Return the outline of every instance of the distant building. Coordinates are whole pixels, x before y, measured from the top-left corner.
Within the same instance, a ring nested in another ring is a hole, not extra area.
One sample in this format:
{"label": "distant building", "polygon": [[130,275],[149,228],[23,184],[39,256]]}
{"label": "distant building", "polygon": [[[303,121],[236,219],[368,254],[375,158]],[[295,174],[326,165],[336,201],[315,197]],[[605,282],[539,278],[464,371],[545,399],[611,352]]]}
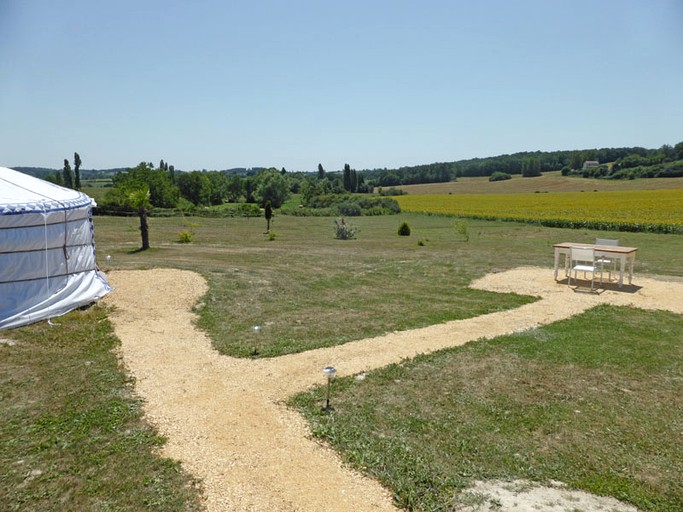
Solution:
{"label": "distant building", "polygon": [[597,161],[585,161],[582,168],[583,170],[591,168],[597,167],[599,166],[599,162]]}

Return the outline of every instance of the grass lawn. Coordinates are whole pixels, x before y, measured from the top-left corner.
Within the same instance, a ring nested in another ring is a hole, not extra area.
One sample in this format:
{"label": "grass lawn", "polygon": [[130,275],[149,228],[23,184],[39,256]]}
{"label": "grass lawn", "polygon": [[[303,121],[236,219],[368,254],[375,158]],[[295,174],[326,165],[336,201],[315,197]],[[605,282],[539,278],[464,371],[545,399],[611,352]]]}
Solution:
{"label": "grass lawn", "polygon": [[[151,251],[137,252],[140,242],[137,218],[95,217],[95,230],[99,263],[105,270],[171,267],[198,271],[208,279],[210,290],[198,308],[201,323],[222,353],[249,357],[256,342],[261,358],[341,343],[388,331],[411,328],[518,306],[534,298],[467,289],[468,282],[482,275],[523,265],[546,266],[552,280],[553,242],[592,241],[595,237],[620,238],[622,245],[639,247],[635,280],[642,273],[682,277],[683,236],[560,229],[504,222],[466,220],[469,242],[447,217],[403,214],[395,216],[351,218],[360,231],[356,240],[335,241],[331,218],[275,217],[272,242],[264,235],[265,219],[150,218]],[[352,390],[359,390],[358,407],[372,408],[385,402],[382,393],[404,394],[392,411],[364,415],[361,444],[368,442],[367,454],[358,464],[373,472],[387,463],[369,446],[376,430],[400,448],[392,449],[416,468],[417,481],[398,459],[395,476],[380,476],[405,503],[449,503],[438,482],[449,475],[451,492],[486,465],[478,459],[443,457],[434,464],[428,451],[450,453],[453,443],[479,431],[485,441],[459,441],[463,449],[494,450],[481,455],[491,466],[480,473],[491,476],[521,474],[540,479],[556,476],[572,484],[621,497],[622,489],[603,473],[641,470],[632,481],[646,481],[627,498],[638,504],[652,499],[651,510],[671,510],[660,504],[679,503],[683,492],[670,481],[682,481],[680,467],[670,464],[681,435],[680,424],[643,421],[622,424],[615,442],[627,443],[634,439],[652,440],[662,451],[644,465],[624,465],[623,450],[601,450],[587,462],[582,437],[560,429],[567,423],[601,441],[610,425],[592,419],[645,418],[631,402],[598,401],[602,390],[645,406],[645,395],[674,406],[660,408],[662,418],[677,411],[674,390],[681,396],[681,377],[673,342],[658,347],[670,371],[657,378],[658,369],[641,355],[635,360],[643,369],[617,365],[594,369],[583,355],[571,364],[533,353],[532,348],[560,338],[562,329],[572,332],[572,341],[557,346],[572,347],[599,332],[615,330],[626,319],[645,326],[642,337],[653,341],[681,336],[681,317],[625,309],[613,314],[608,308],[573,319],[571,329],[558,324],[515,339],[475,344],[374,373],[362,384],[344,380],[343,411],[354,407]],[[0,344],[0,502],[10,510],[193,510],[199,501],[192,480],[173,463],[158,456],[156,448],[164,441],[141,418],[140,406],[113,352],[117,344],[101,308],[57,318],[58,327],[50,328],[44,323],[1,333],[1,338],[17,341],[16,345]],[[484,412],[526,425],[530,437],[540,436],[565,463],[511,437],[514,423],[497,433]],[[471,426],[461,425],[459,405],[444,393],[440,407],[426,405],[446,391],[482,409]],[[504,396],[503,385],[515,378],[529,380],[512,388],[527,397]],[[570,369],[577,371],[576,393],[559,380]],[[459,359],[476,358],[481,366],[479,373],[467,373]],[[400,238],[396,231],[403,220],[410,224],[412,236]],[[555,404],[572,403],[584,397],[578,408],[553,412]],[[180,232],[191,231],[193,243],[178,243]],[[352,415],[344,413],[314,421],[341,421]],[[407,422],[386,430],[385,417]],[[258,342],[253,339],[252,325],[262,325]],[[407,456],[424,450],[424,463]],[[463,435],[443,435],[453,428],[462,429]],[[479,394],[463,384],[467,375]],[[409,403],[421,407],[400,412]],[[493,376],[499,387],[486,387]],[[491,453],[509,454],[497,461]],[[315,401],[317,391],[302,401]],[[363,395],[374,398],[360,406]],[[323,434],[329,424],[315,428]],[[410,370],[424,364],[422,373]],[[439,426],[431,428],[432,414]],[[605,347],[603,358],[614,348]]]}
{"label": "grass lawn", "polygon": [[391,489],[398,504],[409,510],[450,510],[457,502],[457,492],[473,480],[503,479],[556,480],[593,493],[616,497],[645,510],[668,512],[683,510],[683,345],[683,316],[667,313],[603,306],[579,316],[524,333],[477,342],[371,372],[363,381],[345,377],[335,382],[333,396],[334,414],[321,412],[325,387],[301,394],[292,401],[311,421],[313,432],[341,452],[346,461],[379,479]]}
{"label": "grass lawn", "polygon": [[[357,240],[342,241],[334,239],[331,218],[276,216],[272,229],[276,236],[272,242],[265,237],[265,219],[251,218],[210,219],[150,218],[152,251],[134,252],[140,244],[136,218],[95,217],[99,255],[110,254],[112,268],[139,268],[166,266],[199,270],[208,280],[211,288],[199,310],[201,327],[209,332],[218,350],[229,355],[248,357],[257,343],[262,358],[347,342],[390,331],[414,328],[514,307],[533,299],[512,294],[506,295],[468,289],[468,282],[485,274],[524,265],[553,266],[553,243],[565,241],[593,241],[597,236],[621,239],[621,244],[639,247],[635,271],[683,276],[677,255],[683,253],[683,237],[652,234],[558,229],[514,223],[466,220],[469,239],[466,243],[449,217],[403,214],[394,216],[350,218],[359,229]],[[178,232],[190,229],[193,233],[192,244],[177,244]],[[413,233],[408,238],[396,235],[402,221],[408,222]],[[253,338],[253,325],[262,326],[258,341]]]}
{"label": "grass lawn", "polygon": [[55,320],[56,326],[52,328],[45,322],[1,333],[0,338],[13,340],[14,345],[0,344],[0,509],[4,511],[99,511],[106,510],[127,511],[152,510],[175,511],[199,510],[198,488],[192,478],[182,472],[178,463],[158,456],[158,449],[165,441],[142,418],[142,405],[132,392],[132,384],[121,369],[115,350],[119,342],[114,336],[104,308],[95,307],[84,312],[76,311]]}

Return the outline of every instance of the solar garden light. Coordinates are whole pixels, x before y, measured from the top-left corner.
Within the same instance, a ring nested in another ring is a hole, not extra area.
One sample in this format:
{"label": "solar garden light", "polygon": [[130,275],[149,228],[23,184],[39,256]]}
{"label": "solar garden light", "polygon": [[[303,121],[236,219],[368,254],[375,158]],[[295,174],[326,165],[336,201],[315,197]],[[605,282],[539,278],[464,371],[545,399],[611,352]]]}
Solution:
{"label": "solar garden light", "polygon": [[330,406],[330,397],[331,381],[335,377],[336,369],[331,366],[327,366],[322,369],[323,373],[327,379],[327,390],[326,405],[322,409],[323,411],[328,412],[333,412],[334,408]]}
{"label": "solar garden light", "polygon": [[252,356],[256,356],[259,354],[258,347],[258,338],[261,330],[261,326],[257,325],[252,326],[252,328],[255,338],[255,346],[253,347]]}

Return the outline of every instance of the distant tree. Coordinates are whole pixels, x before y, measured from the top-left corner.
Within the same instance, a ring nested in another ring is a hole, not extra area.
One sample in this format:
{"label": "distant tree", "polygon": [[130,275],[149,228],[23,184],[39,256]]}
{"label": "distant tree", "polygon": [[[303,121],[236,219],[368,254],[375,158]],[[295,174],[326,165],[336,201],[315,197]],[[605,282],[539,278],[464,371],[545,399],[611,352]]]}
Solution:
{"label": "distant tree", "polygon": [[229,198],[229,180],[225,173],[215,171],[205,173],[209,180],[210,186],[210,205],[220,205]]}
{"label": "distant tree", "polygon": [[282,167],[281,171],[280,171],[282,175],[285,175],[287,172],[285,168],[286,167]]}
{"label": "distant tree", "polygon": [[165,208],[176,208],[180,195],[178,187],[172,184],[168,174],[162,170],[152,168],[154,164],[142,162],[133,168],[129,168],[124,172],[118,173],[112,180],[115,187],[120,189],[127,194],[130,191],[146,187],[149,189],[151,205],[156,207]]}
{"label": "distant tree", "polygon": [[264,211],[265,209],[264,215],[267,222],[267,231],[265,232],[269,233],[270,231],[270,226],[273,213],[271,202],[270,200],[266,200],[265,206]]}
{"label": "distant tree", "polygon": [[270,201],[273,208],[277,208],[281,207],[288,197],[290,193],[290,188],[286,178],[279,172],[275,169],[270,169],[260,173],[256,178],[256,188],[255,195],[260,205],[265,206],[266,201]]}
{"label": "distant tree", "polygon": [[575,170],[577,170],[581,169],[583,164],[584,160],[582,153],[578,152],[574,152],[571,154],[570,163],[570,167]]}
{"label": "distant tree", "polygon": [[380,176],[377,182],[378,186],[384,187],[388,187],[400,185],[401,183],[400,179],[396,173],[388,171],[384,171]]}
{"label": "distant tree", "polygon": [[165,163],[163,159],[161,159],[159,165],[159,170],[164,170],[165,168]]}
{"label": "distant tree", "polygon": [[78,153],[76,151],[74,154],[74,163],[75,183],[75,187],[76,191],[81,189],[80,167],[82,162],[80,157]]}
{"label": "distant tree", "polygon": [[256,203],[255,191],[256,193],[256,185],[255,178],[249,177],[243,180],[244,187],[245,201],[248,203]]}
{"label": "distant tree", "polygon": [[150,248],[149,239],[149,227],[147,219],[149,211],[151,205],[150,200],[150,189],[145,187],[131,191],[128,196],[128,201],[130,206],[137,211],[140,221],[140,228],[142,245],[141,250],[146,250]]}
{"label": "distant tree", "polygon": [[54,174],[50,173],[45,178],[45,180],[55,184],[58,185],[63,186],[63,177],[61,172],[57,171]]}
{"label": "distant tree", "polygon": [[676,144],[673,149],[674,151],[674,159],[679,160],[683,160],[683,141]]}
{"label": "distant tree", "polygon": [[343,173],[343,186],[344,190],[349,191],[353,190],[352,189],[352,184],[351,171],[350,167],[348,163],[347,162],[344,166]]}
{"label": "distant tree", "polygon": [[332,182],[330,186],[330,192],[337,194],[342,193],[345,191],[342,179],[338,177],[337,177],[332,180]]}
{"label": "distant tree", "polygon": [[180,195],[197,206],[208,206],[211,202],[211,183],[207,173],[196,171],[180,174],[177,178],[177,186],[180,192]]}
{"label": "distant tree", "polygon": [[227,183],[227,198],[228,202],[237,203],[245,194],[245,186],[243,181],[240,177],[235,175],[228,178]]}
{"label": "distant tree", "polygon": [[522,177],[534,177],[541,176],[541,163],[539,158],[533,157],[523,159],[522,164]]}
{"label": "distant tree", "polygon": [[71,169],[68,159],[64,159],[63,177],[64,179],[64,186],[68,188],[73,189],[74,187],[72,170]]}
{"label": "distant tree", "polygon": [[318,166],[318,179],[320,180],[325,179],[326,175],[325,169],[323,167],[321,163],[319,163]]}
{"label": "distant tree", "polygon": [[175,185],[175,170],[174,165],[170,165],[168,170],[169,172],[169,176],[171,183]]}

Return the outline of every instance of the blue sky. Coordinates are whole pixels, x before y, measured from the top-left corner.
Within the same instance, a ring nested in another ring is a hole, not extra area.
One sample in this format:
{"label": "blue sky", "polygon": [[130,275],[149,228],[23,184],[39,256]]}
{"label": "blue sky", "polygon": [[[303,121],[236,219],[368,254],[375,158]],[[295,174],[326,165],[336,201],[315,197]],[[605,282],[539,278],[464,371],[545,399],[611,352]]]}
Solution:
{"label": "blue sky", "polygon": [[0,165],[59,167],[79,151],[85,169],[133,166],[142,161],[158,163],[161,158],[183,170],[266,166],[314,172],[320,162],[330,172],[348,163],[355,169],[394,167],[526,151],[632,146],[658,147],[683,141],[683,2],[679,0],[530,0],[432,1],[377,0],[313,1],[125,0],[113,2],[86,0],[0,0]]}

